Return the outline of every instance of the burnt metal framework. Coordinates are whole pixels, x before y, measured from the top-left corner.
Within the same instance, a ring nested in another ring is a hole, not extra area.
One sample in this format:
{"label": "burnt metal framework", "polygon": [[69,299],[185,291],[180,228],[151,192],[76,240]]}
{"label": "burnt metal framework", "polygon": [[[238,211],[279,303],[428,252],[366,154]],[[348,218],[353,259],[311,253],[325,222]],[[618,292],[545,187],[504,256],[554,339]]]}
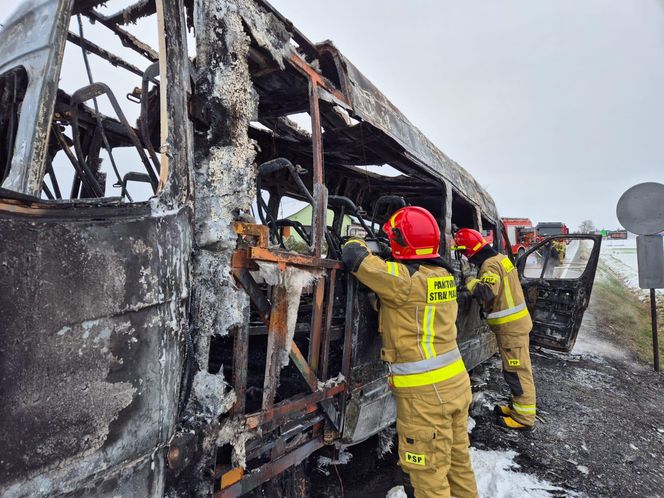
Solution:
{"label": "burnt metal framework", "polygon": [[[239,496],[279,475],[327,443],[355,444],[394,422],[394,408],[379,353],[380,337],[372,294],[351,279],[338,260],[345,217],[350,215],[371,236],[395,209],[407,203],[427,207],[439,220],[444,237],[440,249],[448,258],[453,223],[465,223],[481,229],[483,220],[501,226],[491,198],[468,173],[441,152],[330,43],[313,44],[264,0],[197,2],[203,14],[193,18],[193,2],[142,0],[126,9],[105,17],[94,8],[101,2],[54,0],[39,4],[52,22],[40,72],[38,97],[24,103],[15,136],[26,144],[40,133],[48,137],[19,157],[9,151],[11,139],[0,157],[5,162],[0,231],[13,242],[7,281],[18,287],[25,271],[21,256],[28,249],[37,266],[48,268],[40,277],[49,285],[35,294],[23,292],[19,304],[0,299],[0,312],[9,319],[15,337],[5,344],[13,356],[10,373],[2,373],[9,400],[15,395],[5,377],[15,375],[19,385],[34,384],[41,358],[20,369],[23,352],[6,345],[28,344],[53,356],[62,355],[53,372],[65,375],[76,344],[90,331],[113,338],[106,357],[99,350],[77,363],[79,372],[95,372],[113,387],[124,386],[110,413],[97,413],[104,404],[95,398],[53,420],[56,427],[66,427],[68,419],[94,419],[92,435],[86,434],[76,444],[63,444],[21,470],[19,454],[13,468],[27,481],[46,468],[56,486],[124,486],[128,495],[157,496],[164,481],[170,495]],[[117,99],[103,83],[92,83],[70,95],[58,90],[59,68],[66,40],[92,55],[141,77],[142,87],[128,94],[129,99],[140,99],[141,117],[133,127],[124,116]],[[143,181],[158,195],[148,203],[124,203],[122,199],[104,198],[99,152],[102,148],[135,147],[142,169],[122,178],[115,170],[123,198],[128,181]],[[467,367],[472,367],[494,352],[493,338],[479,317],[476,303],[460,300],[459,340]],[[127,48],[147,60],[144,70],[67,29],[71,16],[80,14],[114,32]],[[139,18],[156,15],[162,27],[162,48],[157,52],[123,28]],[[286,196],[308,203],[313,209],[310,229],[279,218],[279,204]],[[76,173],[70,203],[49,166],[58,151],[65,152]],[[246,210],[218,202],[218,197],[240,197],[246,191],[239,178],[257,189],[259,224]],[[208,84],[229,67],[230,82],[247,90],[240,96],[215,99]],[[13,119],[17,100],[22,97],[20,76],[2,82],[3,111]],[[306,247],[301,252],[287,251],[283,239],[289,228],[303,235]],[[86,102],[108,94],[117,118],[103,116]],[[196,60],[187,60],[185,24],[195,27],[197,44]],[[72,471],[78,481],[73,485],[52,469],[57,465],[74,468],[80,456],[88,466]],[[307,112],[311,121],[311,132],[302,131],[288,116]],[[382,176],[362,168],[390,164],[401,176]],[[239,152],[214,164],[211,151],[225,147]],[[237,322],[219,315],[219,308],[229,306],[243,318]],[[214,191],[223,182],[236,181],[236,191]],[[287,274],[310,277],[305,283],[288,284]],[[129,473],[132,477],[123,480],[124,462],[139,461]],[[206,64],[211,53],[219,52],[225,64]],[[30,248],[20,244],[21,232],[30,232]],[[44,301],[58,310],[56,318],[47,313]],[[16,476],[0,475],[0,486]],[[237,15],[219,7],[232,4]],[[47,174],[54,190],[44,189]],[[231,384],[235,402],[224,384]],[[70,138],[62,130],[71,125]],[[18,420],[13,411],[5,419]]]}
{"label": "burnt metal framework", "polygon": [[[257,462],[249,474],[219,459],[215,475],[221,480],[216,497],[240,496],[303,459],[326,442],[339,441],[348,445],[362,440],[393,422],[394,410],[390,405],[385,369],[378,357],[380,342],[369,293],[350,280],[338,260],[343,235],[340,230],[344,215],[351,215],[372,237],[393,210],[405,203],[423,205],[435,213],[446,236],[441,248],[448,255],[454,214],[468,226],[482,228],[482,220],[493,228],[501,226],[491,200],[469,175],[430,144],[330,43],[314,45],[295,30],[290,30],[299,47],[299,53],[292,53],[281,70],[254,45],[248,54],[253,83],[259,95],[258,121],[262,126],[249,129],[250,136],[259,144],[257,186],[257,204],[263,225],[236,223],[235,228],[241,243],[233,258],[233,276],[250,298],[254,317],[263,324],[237,328],[233,337],[232,377],[237,399],[232,413],[241,415],[245,428],[257,436],[246,448],[248,462]],[[282,274],[292,267],[324,272],[301,302],[292,341],[288,339],[289,295],[284,287],[259,285],[253,277],[261,262],[275,263]],[[461,302],[460,336],[468,340],[462,346],[469,368],[493,353],[493,338],[488,335],[472,300]],[[286,219],[277,219],[279,201],[286,196],[311,204],[312,218],[310,230]],[[249,368],[254,359],[251,339],[267,332],[264,376],[248,388]],[[276,358],[286,349],[304,384],[296,394],[286,390],[278,403],[274,403],[279,383],[293,382],[293,372],[281,371]],[[308,246],[301,255],[286,251],[282,233],[293,227]],[[361,166],[386,164],[400,171],[402,176],[388,177],[364,171]],[[307,111],[311,120],[310,134],[297,127],[287,116]],[[247,391],[261,392],[258,411],[247,410]],[[372,102],[352,91],[358,87],[368,91]],[[332,223],[327,217],[328,208],[334,212]],[[262,198],[262,190],[269,192],[269,201]],[[266,2],[258,2],[277,16]],[[496,245],[501,244],[501,234],[496,234]],[[291,426],[299,426],[295,439]]]}

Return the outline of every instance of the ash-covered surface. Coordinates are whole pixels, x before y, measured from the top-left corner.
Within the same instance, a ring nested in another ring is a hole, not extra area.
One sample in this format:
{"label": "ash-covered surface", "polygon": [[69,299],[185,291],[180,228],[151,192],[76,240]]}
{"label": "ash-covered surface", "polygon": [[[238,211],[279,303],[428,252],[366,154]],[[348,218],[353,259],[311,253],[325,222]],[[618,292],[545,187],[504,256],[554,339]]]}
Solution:
{"label": "ash-covered surface", "polygon": [[[508,392],[503,380],[498,356],[472,371],[474,398],[471,414],[476,424],[471,433],[471,445],[478,451],[502,450],[515,452],[514,462],[520,467],[510,469],[494,468],[491,473],[519,472],[531,475],[562,490],[538,490],[536,495],[527,494],[518,496],[584,496],[594,498],[621,496],[657,498],[664,497],[664,375],[654,373],[649,365],[640,362],[621,345],[610,342],[592,317],[592,302],[579,335],[578,351],[570,354],[533,350],[532,357],[538,392],[538,407],[540,419],[533,433],[508,432],[497,427],[492,409],[496,402],[507,400]],[[396,462],[396,449],[379,459],[378,438],[371,438],[367,442],[348,448],[353,457],[345,464],[311,465],[311,497],[340,497],[342,482],[345,497],[385,497],[392,487],[401,484]],[[485,498],[492,495],[481,488],[480,497]],[[491,476],[491,480],[506,481],[500,476]],[[486,468],[476,468],[476,472],[487,472]]]}
{"label": "ash-covered surface", "polygon": [[[477,389],[476,401],[472,411],[476,426],[471,435],[472,446],[482,449],[511,449],[520,454],[514,460],[521,465],[520,471],[535,474],[560,487],[592,497],[664,497],[664,378],[626,352],[622,358],[613,353],[621,348],[616,344],[612,349],[590,315],[580,331],[583,347],[581,354],[561,354],[532,350],[534,373],[538,391],[538,412],[541,419],[533,433],[508,433],[496,427],[490,408],[496,399],[507,396],[497,358],[490,361],[474,374],[474,380],[483,385]],[[597,355],[592,350],[592,344],[597,344]]]}

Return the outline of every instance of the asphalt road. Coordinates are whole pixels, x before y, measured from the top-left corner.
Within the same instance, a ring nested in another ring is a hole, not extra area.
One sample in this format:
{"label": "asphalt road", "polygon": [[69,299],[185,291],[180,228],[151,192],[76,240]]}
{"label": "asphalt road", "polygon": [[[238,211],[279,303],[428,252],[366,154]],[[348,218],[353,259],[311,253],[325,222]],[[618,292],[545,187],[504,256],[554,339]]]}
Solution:
{"label": "asphalt road", "polygon": [[535,379],[538,391],[538,409],[541,420],[533,433],[509,433],[495,426],[495,416],[487,409],[496,401],[507,396],[498,361],[494,359],[475,372],[476,402],[472,412],[477,424],[471,435],[473,446],[483,449],[513,449],[521,455],[514,460],[521,465],[520,471],[535,474],[570,491],[553,496],[571,496],[576,491],[580,496],[597,497],[634,497],[645,498],[664,497],[664,375],[655,373],[617,344],[611,342],[595,324],[592,301],[580,332],[576,350],[571,355],[532,350]]}

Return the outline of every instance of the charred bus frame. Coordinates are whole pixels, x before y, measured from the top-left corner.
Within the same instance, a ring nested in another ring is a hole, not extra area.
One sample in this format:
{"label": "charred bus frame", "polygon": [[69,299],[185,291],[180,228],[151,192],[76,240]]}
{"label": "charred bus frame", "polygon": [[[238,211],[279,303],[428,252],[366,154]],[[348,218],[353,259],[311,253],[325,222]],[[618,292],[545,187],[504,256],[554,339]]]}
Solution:
{"label": "charred bus frame", "polygon": [[[15,292],[0,299],[4,330],[1,390],[10,403],[2,409],[8,428],[15,431],[26,417],[32,421],[7,440],[16,454],[0,478],[0,488],[10,496],[58,496],[77,491],[123,489],[138,496],[187,495],[239,496],[268,481],[326,444],[353,445],[392,423],[394,415],[370,293],[347,275],[338,259],[344,216],[350,215],[371,233],[404,202],[428,207],[440,220],[443,254],[450,258],[452,225],[494,230],[496,246],[502,243],[501,223],[491,198],[466,171],[442,153],[330,43],[313,44],[264,0],[188,1],[143,0],[115,14],[102,15],[95,0],[28,2],[2,33],[3,124],[9,126],[1,166],[0,231],[7,242],[1,254],[5,280]],[[140,77],[141,86],[127,95],[141,104],[137,126],[130,125],[111,85],[94,81],[70,95],[57,88],[65,43]],[[460,346],[469,369],[493,353],[494,341],[472,299],[460,300]],[[108,29],[129,50],[145,58],[144,69],[66,27],[77,13]],[[312,205],[312,227],[303,227],[279,217],[279,205],[287,197]],[[129,31],[127,25],[149,16],[156,18],[160,42],[158,52]],[[73,185],[68,199],[52,159],[62,151],[73,168]],[[136,151],[138,168],[121,176],[112,151],[125,147]],[[304,234],[306,247],[299,252],[287,250],[283,235],[286,226]],[[129,182],[143,182],[155,196],[143,202],[131,202]],[[117,118],[105,116],[87,104],[107,95]],[[57,408],[52,432],[38,425],[41,413]],[[120,196],[108,198],[105,173],[115,175]],[[196,54],[191,61],[187,54],[187,25],[195,32]],[[311,131],[305,132],[288,117],[307,112]],[[362,167],[389,165],[401,174],[387,177]],[[75,406],[59,404],[78,391],[86,393]],[[105,149],[113,166],[104,173],[99,153]],[[39,476],[48,476],[49,486],[40,489]],[[27,402],[23,393],[32,390],[38,398]],[[252,202],[262,220],[250,217]],[[33,36],[34,46],[20,45]],[[109,391],[113,402],[101,403]],[[86,420],[83,430],[73,420]],[[39,397],[48,388],[54,396]]]}

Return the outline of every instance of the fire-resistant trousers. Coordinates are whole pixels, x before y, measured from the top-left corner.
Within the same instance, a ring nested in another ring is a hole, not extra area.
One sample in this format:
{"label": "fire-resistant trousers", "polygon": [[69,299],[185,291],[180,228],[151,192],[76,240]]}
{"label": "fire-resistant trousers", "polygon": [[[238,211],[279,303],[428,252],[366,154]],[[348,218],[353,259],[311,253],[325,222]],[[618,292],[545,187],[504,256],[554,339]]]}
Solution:
{"label": "fire-resistant trousers", "polygon": [[399,464],[409,476],[417,498],[474,498],[478,497],[475,476],[471,465],[469,453],[469,441],[467,429],[469,407],[472,397],[470,387],[461,395],[441,403],[434,391],[432,400],[424,396],[412,397],[400,397],[396,393]]}
{"label": "fire-resistant trousers", "polygon": [[512,394],[512,400],[511,404],[512,412],[511,417],[519,423],[530,426],[535,425],[536,415],[536,391],[533,378],[531,361],[529,351],[529,334],[513,334],[501,332],[496,334],[500,354],[502,360],[503,374]]}

